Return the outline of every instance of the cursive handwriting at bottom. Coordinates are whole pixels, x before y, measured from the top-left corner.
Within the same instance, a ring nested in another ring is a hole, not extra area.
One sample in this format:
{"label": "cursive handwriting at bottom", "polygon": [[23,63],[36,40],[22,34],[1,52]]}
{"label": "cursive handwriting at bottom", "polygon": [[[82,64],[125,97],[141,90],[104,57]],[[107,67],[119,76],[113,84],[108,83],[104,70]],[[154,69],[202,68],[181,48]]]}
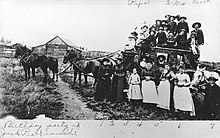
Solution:
{"label": "cursive handwriting at bottom", "polygon": [[137,7],[137,8],[141,8],[139,7],[143,5],[148,5],[150,2],[150,0],[144,0],[146,1],[142,0],[128,0],[128,5],[133,5]]}
{"label": "cursive handwriting at bottom", "polygon": [[42,125],[28,122],[19,122],[7,121],[0,129],[0,138],[3,138],[7,136],[41,136],[41,137],[45,135],[66,135],[77,136],[77,133],[80,128],[80,123],[74,123],[74,124],[63,122],[54,123],[50,123],[46,124],[43,126]]}

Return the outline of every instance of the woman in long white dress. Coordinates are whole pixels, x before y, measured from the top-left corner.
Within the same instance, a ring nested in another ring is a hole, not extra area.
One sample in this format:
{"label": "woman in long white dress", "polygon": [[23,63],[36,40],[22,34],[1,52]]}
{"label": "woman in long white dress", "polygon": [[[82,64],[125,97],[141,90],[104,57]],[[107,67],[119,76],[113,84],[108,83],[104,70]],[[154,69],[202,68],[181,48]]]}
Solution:
{"label": "woman in long white dress", "polygon": [[187,113],[189,113],[190,116],[195,116],[195,112],[194,103],[189,89],[190,83],[190,79],[188,74],[184,73],[184,67],[182,66],[180,66],[178,70],[179,70],[179,73],[176,74],[176,80],[174,90],[174,107],[176,111],[181,111]]}
{"label": "woman in long white dress", "polygon": [[172,81],[175,77],[175,76],[174,72],[170,70],[170,66],[167,64],[165,64],[165,68],[161,75],[160,79],[160,83],[157,90],[158,90],[158,103],[157,107],[159,107],[165,109],[170,110],[170,95],[171,91],[169,90],[171,90],[170,81]]}
{"label": "woman in long white dress", "polygon": [[149,62],[146,64],[146,68],[142,70],[141,74],[142,86],[142,90],[141,88],[143,97],[143,103],[147,103],[156,104],[158,103],[158,97],[156,89],[156,86],[154,81],[155,77],[155,69],[154,71],[153,66],[151,62]]}

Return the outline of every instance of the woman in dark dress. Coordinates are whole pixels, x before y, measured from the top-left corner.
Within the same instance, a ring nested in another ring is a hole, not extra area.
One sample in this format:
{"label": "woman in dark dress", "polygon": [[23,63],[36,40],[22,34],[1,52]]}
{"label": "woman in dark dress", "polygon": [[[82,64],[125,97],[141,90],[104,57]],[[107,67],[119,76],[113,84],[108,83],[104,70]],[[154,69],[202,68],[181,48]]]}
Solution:
{"label": "woman in dark dress", "polygon": [[125,72],[125,68],[122,62],[123,59],[121,58],[117,58],[117,63],[114,67],[114,72],[112,86],[113,100],[117,101],[118,102],[125,101],[126,99],[126,93],[123,92],[124,88],[125,90],[126,85]]}
{"label": "woman in dark dress", "polygon": [[146,53],[150,53],[151,47],[152,46],[154,46],[156,42],[155,35],[156,32],[152,31],[150,31],[149,34],[150,34],[147,38],[143,40],[145,45],[142,47],[142,54],[144,55]]}
{"label": "woman in dark dress", "polygon": [[179,34],[178,34],[176,38],[177,46],[178,49],[183,49],[188,50],[189,48],[190,43],[188,39],[187,40],[186,30],[184,29],[183,28]]}
{"label": "woman in dark dress", "polygon": [[214,120],[215,119],[219,119],[220,107],[220,88],[216,83],[216,82],[218,79],[219,78],[214,75],[212,76],[211,76],[206,80],[208,80],[208,84],[205,90],[204,103],[204,119]]}
{"label": "woman in dark dress", "polygon": [[94,97],[95,95],[95,100],[97,101],[101,101],[105,99],[110,100],[111,96],[111,82],[112,70],[112,66],[110,60],[108,58],[104,58],[102,62],[102,64],[99,68],[97,80],[96,91]]}

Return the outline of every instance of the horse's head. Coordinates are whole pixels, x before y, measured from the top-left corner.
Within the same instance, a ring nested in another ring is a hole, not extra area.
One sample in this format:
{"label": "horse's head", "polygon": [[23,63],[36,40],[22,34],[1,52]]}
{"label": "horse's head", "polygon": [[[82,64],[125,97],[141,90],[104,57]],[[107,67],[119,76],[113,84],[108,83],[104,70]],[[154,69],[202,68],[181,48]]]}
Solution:
{"label": "horse's head", "polygon": [[16,47],[15,56],[13,57],[17,58],[21,56],[22,56],[27,53],[31,53],[32,51],[25,46],[20,46],[20,45]]}
{"label": "horse's head", "polygon": [[66,64],[66,63],[75,59],[79,56],[78,55],[77,51],[73,50],[68,50],[66,53],[66,55],[64,55],[63,63]]}
{"label": "horse's head", "polygon": [[196,71],[195,72],[193,76],[193,81],[192,79],[191,84],[193,87],[197,87],[201,82],[205,80],[205,71],[206,67],[202,68],[202,69],[198,67],[200,66],[198,66]]}

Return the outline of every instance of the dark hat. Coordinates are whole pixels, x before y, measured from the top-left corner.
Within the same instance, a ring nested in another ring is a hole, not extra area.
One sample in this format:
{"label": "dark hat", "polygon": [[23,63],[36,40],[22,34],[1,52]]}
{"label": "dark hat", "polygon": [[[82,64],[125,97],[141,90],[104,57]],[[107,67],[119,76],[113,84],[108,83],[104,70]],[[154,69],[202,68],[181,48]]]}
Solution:
{"label": "dark hat", "polygon": [[161,23],[162,24],[167,24],[167,21],[166,20],[162,20]]}
{"label": "dark hat", "polygon": [[179,20],[183,19],[186,20],[188,18],[183,16],[179,18]]}
{"label": "dark hat", "polygon": [[157,60],[163,61],[167,59],[166,58],[164,55],[159,55],[158,57],[157,55]]}
{"label": "dark hat", "polygon": [[171,16],[167,14],[166,16],[165,14],[165,18],[168,17],[169,17]]}
{"label": "dark hat", "polygon": [[178,68],[179,71],[180,68],[185,69],[185,66],[184,65],[180,65]]}
{"label": "dark hat", "polygon": [[169,18],[169,20],[172,16],[173,17],[175,21],[176,17],[176,16],[171,15]]}
{"label": "dark hat", "polygon": [[145,24],[141,27],[142,30],[145,26],[147,28],[149,27]]}
{"label": "dark hat", "polygon": [[135,36],[135,37],[139,35],[136,33],[138,32],[135,31],[131,32],[131,35]]}
{"label": "dark hat", "polygon": [[211,80],[217,81],[218,80],[215,76],[211,76],[207,79],[208,81]]}
{"label": "dark hat", "polygon": [[181,16],[180,15],[176,15],[176,19],[179,21]]}
{"label": "dark hat", "polygon": [[199,28],[201,27],[201,23],[197,22],[195,22],[195,24],[194,22],[192,26],[194,29],[196,24],[200,27]]}
{"label": "dark hat", "polygon": [[116,57],[117,60],[122,60],[124,59],[120,56]]}
{"label": "dark hat", "polygon": [[102,61],[102,63],[106,62],[110,62],[110,59],[107,58],[103,58]]}

